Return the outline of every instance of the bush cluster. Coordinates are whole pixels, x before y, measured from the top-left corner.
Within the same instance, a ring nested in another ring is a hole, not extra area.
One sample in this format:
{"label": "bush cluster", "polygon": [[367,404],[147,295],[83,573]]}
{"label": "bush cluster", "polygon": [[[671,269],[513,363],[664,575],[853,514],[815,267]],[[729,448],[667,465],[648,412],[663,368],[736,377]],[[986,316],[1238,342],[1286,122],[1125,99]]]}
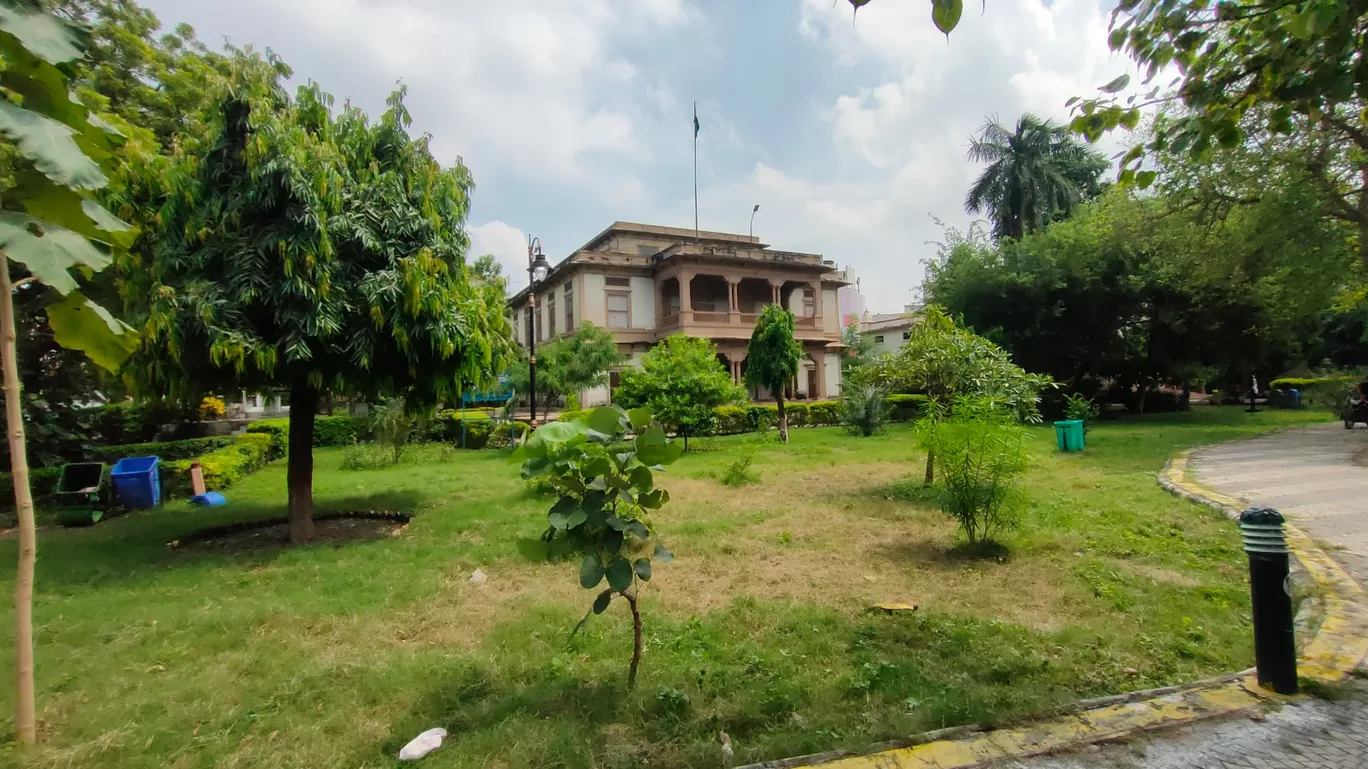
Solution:
{"label": "bush cluster", "polygon": [[[314,421],[314,432],[312,445],[316,447],[343,446],[370,438],[370,429],[366,418],[346,416],[315,416]],[[271,459],[285,456],[288,452],[289,423],[287,418],[255,421],[246,428],[247,434],[267,434],[271,440]]]}
{"label": "bush cluster", "polygon": [[137,443],[94,448],[88,452],[92,461],[98,461],[112,464],[123,458],[133,457],[156,456],[164,462],[194,458],[235,443],[234,436],[214,436],[174,441]]}
{"label": "bush cluster", "polygon": [[[773,404],[721,405],[714,409],[713,429],[699,435],[729,435],[767,430],[777,424],[777,406]],[[840,402],[834,400],[809,402],[786,402],[785,407],[790,427],[840,426],[843,422]],[[916,419],[927,397],[916,394],[894,394],[887,397],[891,421],[904,422]],[[559,421],[576,421],[588,412],[582,411],[563,411],[559,417]]]}
{"label": "bush cluster", "polygon": [[162,463],[160,473],[162,481],[163,498],[189,497],[192,493],[190,470],[192,462],[199,461],[206,485],[211,490],[220,491],[229,487],[242,478],[267,464],[272,457],[274,436],[270,434],[250,432],[236,437],[233,443],[193,459],[185,459]]}

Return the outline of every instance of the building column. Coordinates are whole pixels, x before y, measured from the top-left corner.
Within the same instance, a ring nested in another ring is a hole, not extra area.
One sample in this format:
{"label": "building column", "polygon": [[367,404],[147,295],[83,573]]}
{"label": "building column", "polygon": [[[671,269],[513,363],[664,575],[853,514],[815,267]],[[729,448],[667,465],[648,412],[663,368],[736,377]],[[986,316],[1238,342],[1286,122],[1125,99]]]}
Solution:
{"label": "building column", "polygon": [[826,359],[825,349],[821,348],[815,353],[811,355],[815,365],[817,392],[813,396],[823,400],[828,397],[826,391],[826,379],[825,375]]}
{"label": "building column", "polygon": [[780,304],[780,292],[782,283],[777,283],[772,279],[767,279],[771,288],[771,292],[772,296],[771,301],[772,304]]}
{"label": "building column", "polygon": [[810,284],[813,295],[813,312],[814,324],[819,330],[823,327],[820,320],[822,316],[823,306],[823,301],[821,283],[819,279]]}
{"label": "building column", "polygon": [[681,266],[677,275],[679,281],[680,291],[680,322],[681,326],[687,321],[692,323],[692,310],[690,292],[690,283],[692,275]]}
{"label": "building column", "polygon": [[729,315],[728,323],[735,325],[740,323],[739,296],[739,278],[735,278],[730,276],[726,276],[728,287]]}

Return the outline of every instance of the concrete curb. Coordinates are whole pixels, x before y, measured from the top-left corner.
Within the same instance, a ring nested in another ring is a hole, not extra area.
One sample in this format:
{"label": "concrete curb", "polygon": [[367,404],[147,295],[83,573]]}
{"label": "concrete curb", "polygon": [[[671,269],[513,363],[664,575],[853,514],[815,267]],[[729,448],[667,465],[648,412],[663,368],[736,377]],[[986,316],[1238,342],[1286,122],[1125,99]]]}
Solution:
{"label": "concrete curb", "polygon": [[[788,769],[817,766],[827,769],[965,769],[1014,758],[1026,758],[1095,743],[1123,740],[1140,733],[1191,723],[1199,720],[1240,714],[1286,699],[1257,687],[1252,670],[1183,687],[1148,691],[1078,703],[1073,712],[1051,719],[1012,728],[984,730],[971,726],[930,732],[910,740],[910,745],[859,755],[827,753],[748,765],[738,769]],[[1325,616],[1317,636],[1308,643],[1299,662],[1299,675],[1326,684],[1344,681],[1368,654],[1368,595],[1304,533],[1290,524],[1287,528],[1290,549],[1323,594]],[[1159,484],[1173,494],[1218,509],[1234,518],[1244,506],[1244,501],[1206,489],[1186,479],[1190,451],[1184,451],[1168,462],[1158,477]]]}

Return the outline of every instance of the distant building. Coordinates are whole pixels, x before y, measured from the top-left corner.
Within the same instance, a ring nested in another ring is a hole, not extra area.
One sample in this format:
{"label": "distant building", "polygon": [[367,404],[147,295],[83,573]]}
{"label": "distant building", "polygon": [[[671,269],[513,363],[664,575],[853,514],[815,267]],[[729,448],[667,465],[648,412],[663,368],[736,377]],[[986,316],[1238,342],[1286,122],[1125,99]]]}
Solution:
{"label": "distant building", "polygon": [[864,299],[860,291],[859,280],[852,269],[847,267],[844,272],[848,284],[839,288],[837,292],[837,301],[840,318],[840,327],[844,329],[851,325],[859,325],[867,310]]}
{"label": "distant building", "polygon": [[[746,371],[746,347],[758,314],[765,304],[780,303],[796,315],[796,335],[806,355],[788,393],[798,399],[835,397],[840,391],[840,319],[836,293],[849,282],[833,262],[815,254],[773,250],[752,236],[621,222],[616,222],[555,266],[537,289],[534,313],[526,287],[507,302],[519,341],[525,348],[534,334],[538,345],[573,331],[584,320],[611,330],[630,366],[658,341],[676,332],[709,338],[717,345],[720,361],[738,383]],[[606,404],[619,376],[613,371],[608,387],[582,393],[579,401],[585,406]],[[765,400],[772,395],[760,389],[751,396]]]}
{"label": "distant building", "polygon": [[863,336],[872,340],[871,354],[896,353],[910,336],[910,330],[919,320],[919,314],[922,308],[921,304],[907,304],[902,312],[895,313],[866,315],[860,325],[860,331]]}

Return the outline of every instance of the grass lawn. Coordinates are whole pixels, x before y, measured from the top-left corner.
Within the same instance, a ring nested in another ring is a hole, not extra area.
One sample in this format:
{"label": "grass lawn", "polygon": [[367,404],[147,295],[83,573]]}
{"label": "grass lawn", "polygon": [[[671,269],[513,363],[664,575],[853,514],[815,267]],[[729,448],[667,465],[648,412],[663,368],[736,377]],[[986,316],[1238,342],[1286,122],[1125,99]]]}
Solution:
{"label": "grass lawn", "polygon": [[[0,754],[17,766],[81,767],[391,767],[398,748],[424,728],[443,725],[452,734],[426,767],[719,767],[716,734],[730,733],[739,763],[877,742],[949,725],[1012,720],[1082,698],[1191,680],[1252,665],[1245,563],[1234,524],[1160,491],[1153,476],[1174,451],[1321,418],[1315,413],[1200,407],[1189,413],[1101,424],[1089,431],[1087,453],[1058,455],[1051,428],[1033,429],[1023,525],[1003,538],[1011,554],[1000,561],[958,559],[952,522],[916,498],[922,458],[906,425],[874,438],[855,438],[833,428],[794,430],[790,447],[766,443],[755,456],[758,484],[728,488],[716,479],[743,451],[747,436],[714,439],[709,451],[688,454],[658,480],[674,498],[654,519],[678,560],[658,566],[643,599],[647,647],[636,691],[624,691],[631,646],[630,618],[620,601],[567,642],[595,593],[578,588],[576,563],[531,564],[516,554],[516,540],[541,533],[550,501],[527,490],[502,452],[456,452],[453,458],[380,470],[342,471],[342,450],[318,450],[315,491],[320,510],[409,509],[418,515],[398,536],[360,543],[234,553],[165,545],[204,525],[284,514],[285,468],[278,462],[229,490],[230,507],[203,511],[180,503],[80,530],[41,530],[35,615],[41,745],[27,755]],[[0,539],[0,581],[12,586],[16,547],[12,536]],[[0,661],[11,674],[12,606],[0,618]],[[866,611],[874,601],[913,602],[918,611],[890,616]],[[0,705],[9,732],[10,686],[4,685]],[[476,567],[489,575],[483,586],[468,582]]]}

